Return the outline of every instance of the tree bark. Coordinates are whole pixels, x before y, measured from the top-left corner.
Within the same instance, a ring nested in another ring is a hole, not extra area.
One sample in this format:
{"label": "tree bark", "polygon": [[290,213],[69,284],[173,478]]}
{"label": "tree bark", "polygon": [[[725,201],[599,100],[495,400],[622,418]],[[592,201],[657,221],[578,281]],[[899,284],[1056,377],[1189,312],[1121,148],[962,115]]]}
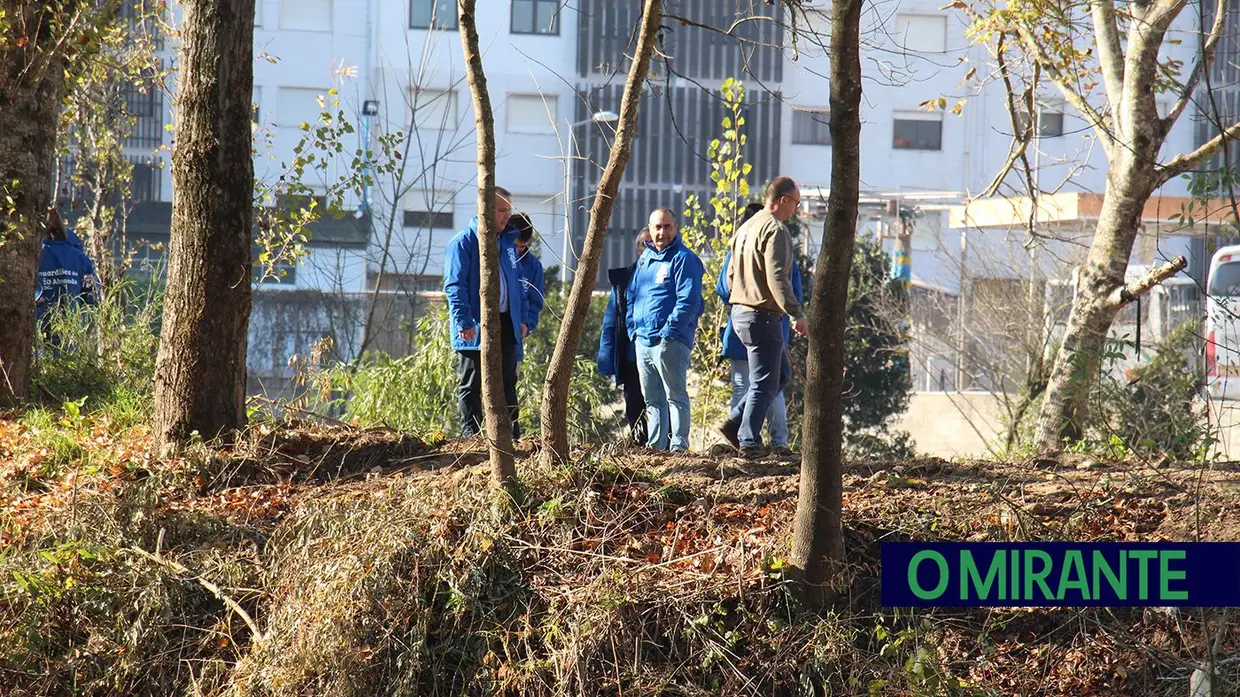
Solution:
{"label": "tree bark", "polygon": [[1057,451],[1064,441],[1077,441],[1083,438],[1088,414],[1088,398],[1097,375],[1110,326],[1124,303],[1115,302],[1112,296],[1123,287],[1128,263],[1140,225],[1144,206],[1157,184],[1151,160],[1145,165],[1143,155],[1116,148],[1108,173],[1105,193],[1092,245],[1085,263],[1079,269],[1077,286],[1066,330],[1048,382],[1035,433],[1035,446],[1044,451]]}
{"label": "tree bark", "polygon": [[636,52],[627,76],[620,112],[620,124],[592,204],[586,238],[545,382],[541,416],[541,425],[544,457],[549,464],[567,462],[569,452],[567,414],[572,373],[577,352],[587,317],[615,198],[631,153],[632,139],[637,127],[637,120],[643,83],[649,71],[649,65],[659,30],[662,11],[662,0],[645,0]]}
{"label": "tree bark", "polygon": [[474,109],[477,142],[478,194],[478,226],[481,290],[481,343],[483,402],[491,468],[495,481],[511,493],[516,493],[517,479],[513,452],[511,423],[502,384],[499,297],[500,252],[493,217],[495,194],[495,153],[494,122],[482,60],[475,20],[476,0],[459,0],[459,30]]}
{"label": "tree bark", "polygon": [[35,330],[34,293],[46,212],[52,200],[52,184],[59,111],[65,97],[67,58],[54,26],[57,15],[70,15],[76,10],[77,2],[39,3],[5,0],[0,5],[3,48],[0,48],[0,195],[0,289],[0,406],[8,406],[28,397]]}
{"label": "tree bark", "polygon": [[255,0],[189,0],[184,3],[175,143],[172,155],[173,197],[168,277],[155,380],[155,436],[164,451],[186,441],[195,432],[208,439],[242,427],[246,423],[245,405],[247,334],[251,305],[253,163],[251,156],[252,41]]}
{"label": "tree bark", "polygon": [[859,191],[861,74],[860,55],[860,28],[861,0],[837,0],[832,6],[832,24],[830,50],[830,130],[833,142],[830,191],[820,256],[814,272],[802,439],[803,447],[799,490],[790,563],[800,582],[804,601],[811,607],[821,606],[829,596],[828,584],[838,563],[843,560],[842,511],[843,391],[847,294],[857,224]]}

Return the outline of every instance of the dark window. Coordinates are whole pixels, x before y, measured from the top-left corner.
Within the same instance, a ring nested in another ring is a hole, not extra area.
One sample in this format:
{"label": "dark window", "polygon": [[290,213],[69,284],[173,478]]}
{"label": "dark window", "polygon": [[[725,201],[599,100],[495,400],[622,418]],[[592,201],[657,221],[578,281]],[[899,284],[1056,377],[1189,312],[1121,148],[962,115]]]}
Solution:
{"label": "dark window", "polygon": [[1209,280],[1207,293],[1211,296],[1218,297],[1228,297],[1240,295],[1240,262],[1226,262],[1218,265]]}
{"label": "dark window", "polygon": [[457,4],[455,0],[410,0],[410,28],[419,29],[438,29],[453,30],[457,29]]}
{"label": "dark window", "polygon": [[[1064,116],[1062,112],[1058,112],[1042,110],[1040,117],[1041,117],[1039,137],[1058,137],[1063,135],[1064,131]],[[1028,126],[1028,114],[1023,110],[1017,112],[1018,126],[1022,134]]]}
{"label": "dark window", "polygon": [[893,134],[893,148],[898,149],[923,150],[941,151],[942,139],[942,124],[941,120],[902,119],[897,117],[894,121]]}
{"label": "dark window", "polygon": [[831,141],[829,126],[829,113],[824,110],[820,111],[793,109],[792,142],[796,144],[830,145]]}
{"label": "dark window", "polygon": [[560,5],[560,0],[512,0],[511,32],[517,34],[536,34],[559,35],[558,16]]}
{"label": "dark window", "polygon": [[134,202],[162,201],[162,169],[159,165],[159,161],[129,158],[133,166],[131,188],[131,194]]}
{"label": "dark window", "polygon": [[435,212],[427,211],[414,211],[406,210],[403,214],[403,226],[409,228],[433,228],[454,229],[454,214],[450,211]]}

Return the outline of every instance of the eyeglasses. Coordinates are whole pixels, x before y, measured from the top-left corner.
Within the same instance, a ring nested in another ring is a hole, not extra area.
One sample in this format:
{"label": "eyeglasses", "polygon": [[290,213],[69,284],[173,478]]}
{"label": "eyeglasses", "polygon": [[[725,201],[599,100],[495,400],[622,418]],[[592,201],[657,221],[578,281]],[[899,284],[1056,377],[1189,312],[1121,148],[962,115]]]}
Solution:
{"label": "eyeglasses", "polygon": [[[796,198],[794,199],[793,200],[795,205],[799,207],[799,204],[801,199],[800,198]],[[791,198],[793,197],[787,196],[784,197],[787,198]]]}

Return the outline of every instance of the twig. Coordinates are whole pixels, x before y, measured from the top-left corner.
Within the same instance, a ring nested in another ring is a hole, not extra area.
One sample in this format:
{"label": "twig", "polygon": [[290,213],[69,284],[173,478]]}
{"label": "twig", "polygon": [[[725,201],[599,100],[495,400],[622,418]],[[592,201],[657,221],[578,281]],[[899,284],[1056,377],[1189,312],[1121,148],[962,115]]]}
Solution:
{"label": "twig", "polygon": [[161,556],[154,555],[136,546],[124,548],[130,552],[164,567],[178,574],[189,576],[214,595],[241,618],[247,625],[256,641],[261,641],[265,636],[250,615],[234,600],[223,592],[220,587],[200,576],[193,573],[186,567],[176,562]]}

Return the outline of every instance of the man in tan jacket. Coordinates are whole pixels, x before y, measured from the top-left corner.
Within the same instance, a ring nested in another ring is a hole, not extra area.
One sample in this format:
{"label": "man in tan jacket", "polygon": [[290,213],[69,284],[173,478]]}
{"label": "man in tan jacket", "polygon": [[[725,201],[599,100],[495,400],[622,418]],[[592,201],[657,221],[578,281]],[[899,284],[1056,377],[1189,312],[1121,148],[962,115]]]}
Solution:
{"label": "man in tan jacket", "polygon": [[792,241],[785,222],[796,214],[800,201],[800,190],[792,179],[782,176],[772,180],[765,189],[764,208],[743,224],[733,239],[728,273],[732,322],[735,333],[746,348],[750,372],[748,393],[716,431],[746,456],[757,457],[766,454],[760,437],[767,409],[792,376],[783,367],[784,342],[781,324],[783,315],[791,316],[794,331],[801,336],[807,336],[807,323],[791,282],[791,270],[795,260]]}

